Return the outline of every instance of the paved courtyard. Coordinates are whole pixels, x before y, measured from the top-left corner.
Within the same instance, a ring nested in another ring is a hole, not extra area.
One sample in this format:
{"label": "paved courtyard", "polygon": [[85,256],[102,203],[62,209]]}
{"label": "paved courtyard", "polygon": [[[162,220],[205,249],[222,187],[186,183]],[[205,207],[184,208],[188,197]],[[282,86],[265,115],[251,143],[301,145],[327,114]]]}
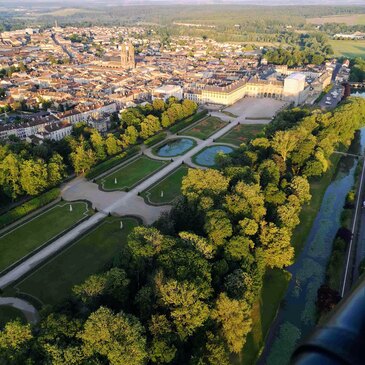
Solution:
{"label": "paved courtyard", "polygon": [[[266,98],[255,98],[247,97],[249,98],[244,98],[224,110],[238,116],[240,120],[244,116],[246,120],[251,118],[258,119],[267,119],[266,122],[269,122],[275,115],[278,111],[286,105],[286,102],[278,100]],[[257,119],[254,123],[258,123]]]}

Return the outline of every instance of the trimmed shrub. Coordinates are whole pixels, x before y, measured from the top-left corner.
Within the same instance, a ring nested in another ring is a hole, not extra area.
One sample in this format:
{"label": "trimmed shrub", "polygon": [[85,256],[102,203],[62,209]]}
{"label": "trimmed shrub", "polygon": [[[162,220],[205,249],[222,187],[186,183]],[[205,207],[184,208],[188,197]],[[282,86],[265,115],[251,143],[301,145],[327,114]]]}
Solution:
{"label": "trimmed shrub", "polygon": [[120,154],[100,163],[89,170],[85,175],[85,177],[89,180],[91,180],[95,178],[101,174],[116,166],[126,159],[131,157],[136,154],[140,151],[140,147],[139,146],[135,146],[125,151]]}
{"label": "trimmed shrub", "polygon": [[167,133],[163,132],[161,133],[160,133],[151,137],[144,141],[144,144],[149,147],[150,147],[162,141],[167,137]]}
{"label": "trimmed shrub", "polygon": [[6,213],[0,216],[0,228],[10,224],[16,221],[30,213],[48,204],[58,198],[60,194],[60,188],[55,188],[48,191],[10,210]]}

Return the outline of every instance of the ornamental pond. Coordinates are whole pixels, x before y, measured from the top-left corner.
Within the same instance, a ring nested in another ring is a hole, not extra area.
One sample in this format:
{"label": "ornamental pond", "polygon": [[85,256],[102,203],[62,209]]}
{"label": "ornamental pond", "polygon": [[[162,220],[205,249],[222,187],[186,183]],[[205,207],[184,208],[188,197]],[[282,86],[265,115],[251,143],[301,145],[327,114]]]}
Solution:
{"label": "ornamental pond", "polygon": [[187,138],[177,138],[179,139],[175,139],[167,141],[161,146],[157,148],[154,152],[157,156],[162,157],[173,157],[178,156],[183,154],[189,150],[195,145],[195,141],[191,139]]}
{"label": "ornamental pond", "polygon": [[215,165],[215,158],[217,154],[222,152],[226,154],[233,152],[234,149],[231,147],[223,145],[214,145],[216,146],[212,146],[208,147],[199,153],[194,157],[193,156],[193,161],[197,164],[202,166],[211,167]]}

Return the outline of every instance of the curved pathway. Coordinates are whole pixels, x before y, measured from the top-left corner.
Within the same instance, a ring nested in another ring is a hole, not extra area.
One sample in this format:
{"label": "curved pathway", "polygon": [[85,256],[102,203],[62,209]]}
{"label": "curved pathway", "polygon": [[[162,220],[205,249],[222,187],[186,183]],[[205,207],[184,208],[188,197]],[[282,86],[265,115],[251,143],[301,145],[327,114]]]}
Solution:
{"label": "curved pathway", "polygon": [[0,297],[0,306],[5,305],[13,307],[21,311],[24,315],[26,319],[29,323],[34,324],[38,322],[39,320],[39,315],[37,309],[32,305],[26,301],[18,298],[12,297]]}
{"label": "curved pathway", "polygon": [[87,181],[83,178],[78,178],[72,181],[63,188],[62,196],[66,199],[74,200],[81,199],[90,199],[94,206],[99,207],[100,211],[92,216],[40,251],[23,262],[0,278],[0,288],[3,289],[26,274],[35,267],[43,262],[49,257],[54,254],[105,218],[109,213],[121,216],[126,215],[131,215],[142,216],[145,222],[150,224],[160,217],[161,212],[170,210],[170,206],[162,206],[156,207],[145,204],[144,199],[137,195],[148,188],[180,166],[184,162],[190,162],[191,157],[206,147],[212,144],[214,139],[221,137],[237,125],[239,124],[235,121],[229,123],[206,140],[201,141],[184,155],[176,157],[172,162],[136,186],[128,192],[99,192],[97,184]]}

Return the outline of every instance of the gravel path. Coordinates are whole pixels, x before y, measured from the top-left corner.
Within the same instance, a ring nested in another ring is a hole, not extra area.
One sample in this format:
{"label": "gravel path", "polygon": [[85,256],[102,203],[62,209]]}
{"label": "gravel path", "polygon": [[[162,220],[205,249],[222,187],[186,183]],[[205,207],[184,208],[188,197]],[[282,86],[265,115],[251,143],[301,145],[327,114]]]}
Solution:
{"label": "gravel path", "polygon": [[18,298],[12,297],[0,297],[0,306],[5,305],[10,306],[16,308],[22,312],[29,323],[33,324],[37,323],[39,319],[39,315],[38,312],[35,307],[26,301]]}

